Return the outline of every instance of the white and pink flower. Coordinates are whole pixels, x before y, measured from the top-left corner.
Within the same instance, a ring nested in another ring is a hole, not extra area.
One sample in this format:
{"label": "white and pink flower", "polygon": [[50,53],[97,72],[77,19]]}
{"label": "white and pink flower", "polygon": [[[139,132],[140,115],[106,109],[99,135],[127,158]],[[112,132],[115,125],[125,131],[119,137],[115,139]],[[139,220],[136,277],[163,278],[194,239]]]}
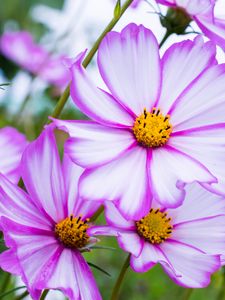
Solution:
{"label": "white and pink flower", "polygon": [[55,125],[68,132],[70,137],[65,147],[65,151],[71,158],[75,162],[86,169],[81,177],[79,186],[82,199],[103,200],[112,200],[126,218],[133,218],[138,219],[147,214],[151,206],[150,200],[152,196],[160,204],[166,207],[176,207],[183,203],[185,194],[184,185],[197,180],[206,188],[214,192],[225,195],[225,84],[225,66],[217,63],[215,56],[215,46],[210,42],[204,43],[200,36],[193,41],[188,40],[172,45],[160,59],[158,44],[152,32],[141,25],[130,24],[120,32],[110,32],[100,45],[98,55],[98,65],[100,73],[110,92],[97,88],[91,80],[82,65],[84,54],[79,55],[71,67],[72,80],[71,87],[71,95],[75,104],[94,121],[72,121],[54,120]]}
{"label": "white and pink flower", "polygon": [[130,261],[130,265],[133,270],[137,272],[145,272],[152,268],[155,264],[160,263],[165,271],[176,283],[185,287],[199,288],[206,287],[210,282],[211,274],[215,272],[224,263],[225,245],[225,203],[224,199],[205,190],[196,183],[192,183],[186,187],[187,194],[183,205],[176,209],[167,209],[153,201],[151,210],[145,217],[137,221],[127,221],[120,213],[116,207],[112,202],[106,202],[105,207],[105,214],[108,225],[92,227],[90,230],[90,234],[117,236],[119,246],[125,251],[131,254]]}

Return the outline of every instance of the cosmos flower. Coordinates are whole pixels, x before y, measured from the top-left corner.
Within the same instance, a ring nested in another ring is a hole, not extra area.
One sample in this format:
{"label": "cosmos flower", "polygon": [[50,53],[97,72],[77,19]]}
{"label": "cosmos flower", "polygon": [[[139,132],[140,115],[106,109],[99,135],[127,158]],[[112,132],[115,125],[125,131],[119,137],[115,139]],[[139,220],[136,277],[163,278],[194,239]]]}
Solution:
{"label": "cosmos flower", "polygon": [[16,275],[21,276],[34,300],[38,300],[43,289],[59,289],[71,300],[101,299],[100,295],[90,270],[81,253],[97,240],[88,235],[89,219],[99,206],[94,202],[80,202],[77,192],[77,184],[79,176],[83,170],[71,163],[70,159],[66,156],[61,164],[53,132],[51,126],[45,129],[40,137],[26,148],[22,158],[21,169],[22,177],[28,194],[12,183],[4,176],[0,174],[0,223],[8,249],[0,255],[0,265],[3,269]]}
{"label": "cosmos flower", "polygon": [[225,203],[223,198],[209,192],[205,190],[196,183],[192,183],[186,187],[187,192],[185,201],[183,205],[176,209],[167,209],[158,205],[158,203],[153,201],[151,211],[141,219],[136,221],[127,221],[119,212],[115,205],[111,202],[106,203],[106,207],[105,211],[107,222],[110,226],[97,226],[91,228],[89,234],[104,234],[117,236],[118,242],[120,247],[131,254],[130,261],[130,265],[133,270],[137,272],[146,272],[157,263],[160,263],[167,274],[178,284],[186,287],[199,288],[207,286],[210,282],[210,276],[214,272],[224,263],[225,245]]}
{"label": "cosmos flower", "polygon": [[0,158],[1,156],[0,163],[0,172],[2,173],[13,182],[17,184],[20,177],[20,169],[19,167],[22,154],[27,144],[27,142],[25,136],[12,127],[5,127],[0,129]]}
{"label": "cosmos flower", "polygon": [[178,207],[182,202],[185,195],[184,184],[196,181],[201,182],[206,188],[224,195],[225,177],[225,84],[225,66],[217,64],[215,57],[215,46],[210,42],[204,43],[200,35],[193,41],[188,40],[172,45],[160,59],[158,44],[152,32],[141,25],[129,24],[121,33],[113,32],[109,33],[100,45],[98,56],[98,66],[102,77],[110,92],[106,92],[96,87],[81,64],[84,54],[79,55],[71,67],[72,78],[71,89],[71,95],[75,104],[94,121],[72,121],[54,120],[56,126],[68,132],[70,137],[64,149],[73,161],[86,169],[81,177],[79,186],[80,194],[83,199],[101,200],[105,199],[114,201],[121,212],[127,218],[139,219],[148,213],[151,205],[150,200],[153,196],[156,201],[166,207]]}
{"label": "cosmos flower", "polygon": [[5,32],[0,39],[0,52],[5,56],[26,70],[34,74],[40,76],[44,80],[54,85],[59,87],[63,87],[68,83],[70,79],[68,71],[62,62],[64,58],[63,56],[54,56],[49,53],[41,46],[34,43],[32,35],[28,32],[21,31],[23,32]]}
{"label": "cosmos flower", "polygon": [[[172,8],[174,13],[173,16],[174,18],[176,16],[176,12],[179,17],[181,28],[182,26],[182,20],[188,24],[189,24],[191,20],[194,20],[205,35],[225,50],[225,20],[221,18],[216,18],[214,11],[216,3],[216,0],[158,0],[154,1]],[[172,14],[168,14],[167,17],[171,15]]]}

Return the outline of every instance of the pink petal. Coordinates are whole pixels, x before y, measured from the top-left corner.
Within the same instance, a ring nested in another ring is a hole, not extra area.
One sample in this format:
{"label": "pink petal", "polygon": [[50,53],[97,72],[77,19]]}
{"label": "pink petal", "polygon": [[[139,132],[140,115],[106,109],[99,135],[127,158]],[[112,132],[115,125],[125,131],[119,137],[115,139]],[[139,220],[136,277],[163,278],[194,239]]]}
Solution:
{"label": "pink petal", "polygon": [[190,156],[182,152],[168,146],[162,148],[156,149],[152,151],[152,158],[150,164],[151,181],[153,186],[153,194],[155,199],[161,204],[165,207],[177,207],[183,202],[185,194],[184,187],[185,183],[190,183],[194,181],[205,182],[215,182],[216,180],[202,164],[195,160]]}
{"label": "pink petal", "polygon": [[113,32],[108,33],[100,45],[98,55],[98,66],[103,79],[111,92],[122,105],[131,110],[134,114],[138,115],[142,113],[144,108],[150,110],[158,97],[160,91],[161,79],[161,71],[159,57],[158,44],[154,36],[150,30],[141,25],[129,24],[123,29],[121,33]]}
{"label": "pink petal", "polygon": [[149,211],[151,199],[150,200],[148,181],[146,170],[147,159],[146,150],[141,147],[135,147],[130,150],[122,157],[104,166],[95,169],[87,170],[83,174],[80,183],[80,196],[86,200],[90,199],[93,200],[111,200],[115,201],[118,208],[123,215],[128,219],[130,218],[139,219]]}
{"label": "pink petal", "polygon": [[129,221],[124,218],[116,207],[115,204],[109,201],[105,201],[105,216],[107,223],[113,226],[125,229],[131,229],[135,228],[134,221]]}
{"label": "pink petal", "polygon": [[8,218],[15,222],[20,224],[34,227],[48,230],[51,229],[52,225],[51,219],[44,215],[41,210],[38,209],[32,201],[30,197],[21,189],[17,186],[10,182],[7,178],[0,174],[0,215]]}
{"label": "pink petal", "polygon": [[142,238],[135,232],[129,231],[131,232],[124,232],[120,231],[122,232],[118,232],[118,243],[121,248],[125,251],[130,253],[136,257],[138,257],[140,254],[143,248],[144,244],[144,239]]}
{"label": "pink petal", "polygon": [[186,185],[185,189],[186,193],[185,200],[181,206],[175,209],[171,209],[167,210],[169,215],[172,219],[173,224],[177,224],[179,223],[186,222],[198,219],[206,218],[211,217],[225,213],[225,203],[224,198],[210,192],[201,187],[198,183],[194,183]]}
{"label": "pink petal", "polygon": [[168,265],[164,264],[163,267],[170,277],[178,284],[186,287],[197,288],[202,288],[207,286],[210,282],[210,278],[211,274],[215,272],[220,266],[220,261],[219,256],[213,255],[208,255],[200,252],[189,246],[174,241],[172,242],[167,242],[160,244],[160,248],[171,264],[176,271],[177,275],[174,272]]}
{"label": "pink petal", "polygon": [[224,84],[225,78],[225,64],[210,67],[202,73],[196,80],[191,83],[188,87],[177,99],[170,111],[169,114],[171,114],[171,122],[174,128],[173,130],[174,132],[186,129],[197,127],[224,122],[225,122],[225,88]]}
{"label": "pink petal", "polygon": [[21,167],[22,177],[30,195],[35,204],[46,212],[56,223],[66,217],[67,210],[66,203],[66,197],[64,183],[61,166],[60,159],[57,148],[54,135],[53,128],[52,126],[48,126],[35,141],[28,146],[23,154]]}
{"label": "pink petal", "polygon": [[215,125],[205,126],[191,130],[186,130],[178,132],[171,137],[169,141],[169,144],[179,150],[189,155],[201,163],[218,179],[218,183],[208,184],[204,184],[204,187],[212,191],[216,192],[220,194],[225,195],[224,184],[225,186],[225,162],[224,158],[225,142],[225,124],[217,124]]}
{"label": "pink petal", "polygon": [[175,0],[177,5],[178,6],[184,8],[187,12],[188,14],[192,15],[196,15],[205,13],[209,13],[210,10],[211,12],[214,6],[215,0],[190,0]]}
{"label": "pink petal", "polygon": [[91,217],[94,214],[101,204],[101,203],[96,202],[92,201],[84,201],[78,197],[78,184],[80,177],[84,170],[84,169],[77,165],[73,162],[72,161],[67,154],[64,154],[62,167],[63,169],[64,178],[65,184],[65,190],[67,194],[66,198],[67,200],[68,210],[67,215],[74,214],[74,216],[77,216],[82,215],[83,219]]}
{"label": "pink petal", "polygon": [[174,102],[177,98],[192,81],[196,79],[205,69],[215,64],[216,62],[215,56],[216,54],[216,50],[215,45],[209,42],[205,44],[201,37],[197,37],[193,42],[189,40],[177,43],[170,47],[165,53],[162,59],[162,76],[163,74],[161,95],[159,100],[156,106],[163,110],[164,114],[167,114]]}
{"label": "pink petal", "polygon": [[133,117],[109,94],[104,91],[97,88],[87,75],[87,71],[82,67],[82,62],[85,52],[77,57],[76,61],[71,67],[72,82],[70,87],[72,99],[81,111],[94,120],[100,123],[116,127],[132,126],[133,122]]}
{"label": "pink petal", "polygon": [[208,15],[200,14],[202,15],[197,16],[195,19],[196,22],[205,35],[217,44],[224,50],[225,50],[225,23],[224,19],[215,18],[215,16],[212,21],[212,19],[208,17]]}
{"label": "pink petal", "polygon": [[21,274],[21,270],[18,259],[14,250],[13,250],[10,249],[5,251],[0,254],[0,267],[5,271],[10,273],[14,275],[19,275]]}
{"label": "pink petal", "polygon": [[0,172],[4,174],[12,181],[16,183],[18,182],[20,175],[20,171],[19,167],[22,154],[27,144],[27,142],[24,135],[18,132],[15,128],[9,127],[5,127],[1,129],[0,130]]}
{"label": "pink petal", "polygon": [[74,162],[84,167],[89,168],[96,167],[111,161],[120,156],[129,148],[134,144],[136,144],[136,142],[132,132],[127,130],[103,126],[94,122],[88,121],[69,121],[53,120],[57,127],[68,132],[71,137],[66,143],[65,147],[65,151],[71,158]]}
{"label": "pink petal", "polygon": [[175,225],[171,238],[184,243],[188,244],[197,248],[203,251],[208,254],[221,254],[225,255],[225,210],[220,213],[220,214],[224,213],[224,215],[220,215],[212,217],[205,217],[205,218],[188,221]]}
{"label": "pink petal", "polygon": [[85,300],[100,300],[101,298],[97,287],[92,274],[87,264],[84,259],[78,251],[72,251],[68,249],[64,249],[60,256],[56,265],[50,277],[44,285],[43,283],[43,288],[56,289],[62,290],[67,297],[72,300],[78,300],[76,299]]}
{"label": "pink petal", "polygon": [[120,231],[120,229],[110,226],[104,225],[100,226],[96,225],[97,226],[92,226],[89,228],[88,228],[87,232],[89,236],[99,235],[102,236],[100,235],[107,236],[118,236],[118,231]]}

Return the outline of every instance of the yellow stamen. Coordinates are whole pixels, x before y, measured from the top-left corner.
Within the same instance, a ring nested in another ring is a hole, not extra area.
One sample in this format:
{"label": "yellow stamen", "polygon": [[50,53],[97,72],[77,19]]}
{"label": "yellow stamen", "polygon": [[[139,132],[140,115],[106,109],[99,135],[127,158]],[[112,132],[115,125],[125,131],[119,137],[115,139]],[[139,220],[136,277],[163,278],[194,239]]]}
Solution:
{"label": "yellow stamen", "polygon": [[165,241],[171,235],[173,226],[171,224],[171,218],[167,218],[167,213],[162,212],[158,209],[151,209],[149,213],[144,217],[140,220],[136,222],[136,226],[138,234],[146,240],[153,244],[159,244]]}
{"label": "yellow stamen", "polygon": [[152,112],[147,112],[145,108],[144,111],[140,116],[136,118],[133,128],[133,132],[138,142],[142,145],[146,147],[159,147],[165,145],[168,140],[172,131],[172,126],[169,121],[170,117],[169,115],[163,116],[159,109],[153,107]]}
{"label": "yellow stamen", "polygon": [[87,219],[83,221],[79,215],[79,217],[75,217],[72,215],[68,217],[55,225],[55,233],[57,237],[62,243],[65,246],[71,248],[82,248],[87,245],[89,238],[89,237],[86,232],[88,228],[88,224],[86,223],[90,220],[88,219]]}

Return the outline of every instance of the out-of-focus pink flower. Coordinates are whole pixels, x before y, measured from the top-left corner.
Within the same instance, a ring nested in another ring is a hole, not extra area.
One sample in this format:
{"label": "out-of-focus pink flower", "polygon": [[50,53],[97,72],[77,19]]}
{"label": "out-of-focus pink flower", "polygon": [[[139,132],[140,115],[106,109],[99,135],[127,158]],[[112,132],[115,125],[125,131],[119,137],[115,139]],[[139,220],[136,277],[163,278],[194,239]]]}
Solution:
{"label": "out-of-focus pink flower", "polygon": [[9,249],[0,255],[0,264],[3,269],[14,274],[21,276],[34,300],[38,300],[43,289],[60,289],[70,300],[99,300],[101,297],[91,272],[80,252],[87,250],[90,245],[96,242],[95,238],[88,235],[89,219],[99,206],[92,202],[79,201],[77,186],[79,177],[83,170],[77,166],[66,156],[61,164],[52,128],[48,126],[37,140],[31,143],[24,152],[21,164],[21,171],[23,180],[26,187],[27,193],[12,183],[4,176],[0,174],[0,224],[3,231],[6,244]]}
{"label": "out-of-focus pink flower", "polygon": [[69,73],[67,69],[63,63],[64,56],[54,56],[49,53],[41,46],[34,43],[32,36],[29,32],[5,32],[0,39],[0,50],[3,54],[5,56],[16,63],[23,68],[34,74],[39,76],[51,84],[61,87],[65,86],[69,82],[70,78]]}
{"label": "out-of-focus pink flower", "polygon": [[182,9],[189,17],[195,21],[205,35],[225,50],[225,20],[216,17],[214,13],[214,9],[216,4],[216,0],[158,0],[154,0],[157,2],[175,9]]}
{"label": "out-of-focus pink flower", "polygon": [[160,263],[168,275],[178,284],[186,287],[199,288],[207,286],[210,282],[210,276],[214,272],[224,263],[225,245],[225,202],[223,198],[212,194],[201,187],[196,183],[186,186],[187,194],[183,205],[176,209],[166,209],[153,201],[151,210],[145,217],[137,221],[127,221],[119,212],[115,205],[111,202],[106,202],[106,207],[105,211],[107,222],[110,226],[97,226],[91,228],[89,234],[108,235],[117,236],[120,247],[131,254],[130,264],[132,269],[137,272],[146,272],[157,263]]}
{"label": "out-of-focus pink flower", "polygon": [[201,182],[206,188],[225,195],[225,84],[225,66],[217,64],[215,57],[215,45],[210,42],[204,43],[202,37],[198,36],[194,41],[188,40],[172,45],[160,59],[158,44],[152,32],[141,25],[129,24],[120,33],[114,32],[109,33],[100,45],[98,56],[98,66],[102,77],[110,93],[97,88],[88,76],[87,72],[82,66],[83,54],[77,57],[77,61],[71,66],[72,79],[71,88],[71,95],[76,105],[94,121],[72,121],[54,120],[56,126],[68,132],[71,137],[66,144],[65,151],[69,154],[73,161],[86,168],[81,178],[79,187],[81,196],[85,199],[99,200],[106,199],[114,201],[121,212],[125,217],[138,219],[147,214],[151,205],[152,196],[165,207],[176,207],[182,204],[185,195],[184,184],[196,181]]}
{"label": "out-of-focus pink flower", "polygon": [[27,144],[27,142],[25,136],[17,131],[15,128],[9,127],[5,127],[1,129],[0,130],[0,172],[2,173],[13,182],[17,183],[20,177],[20,167],[19,167],[22,155],[23,152]]}

